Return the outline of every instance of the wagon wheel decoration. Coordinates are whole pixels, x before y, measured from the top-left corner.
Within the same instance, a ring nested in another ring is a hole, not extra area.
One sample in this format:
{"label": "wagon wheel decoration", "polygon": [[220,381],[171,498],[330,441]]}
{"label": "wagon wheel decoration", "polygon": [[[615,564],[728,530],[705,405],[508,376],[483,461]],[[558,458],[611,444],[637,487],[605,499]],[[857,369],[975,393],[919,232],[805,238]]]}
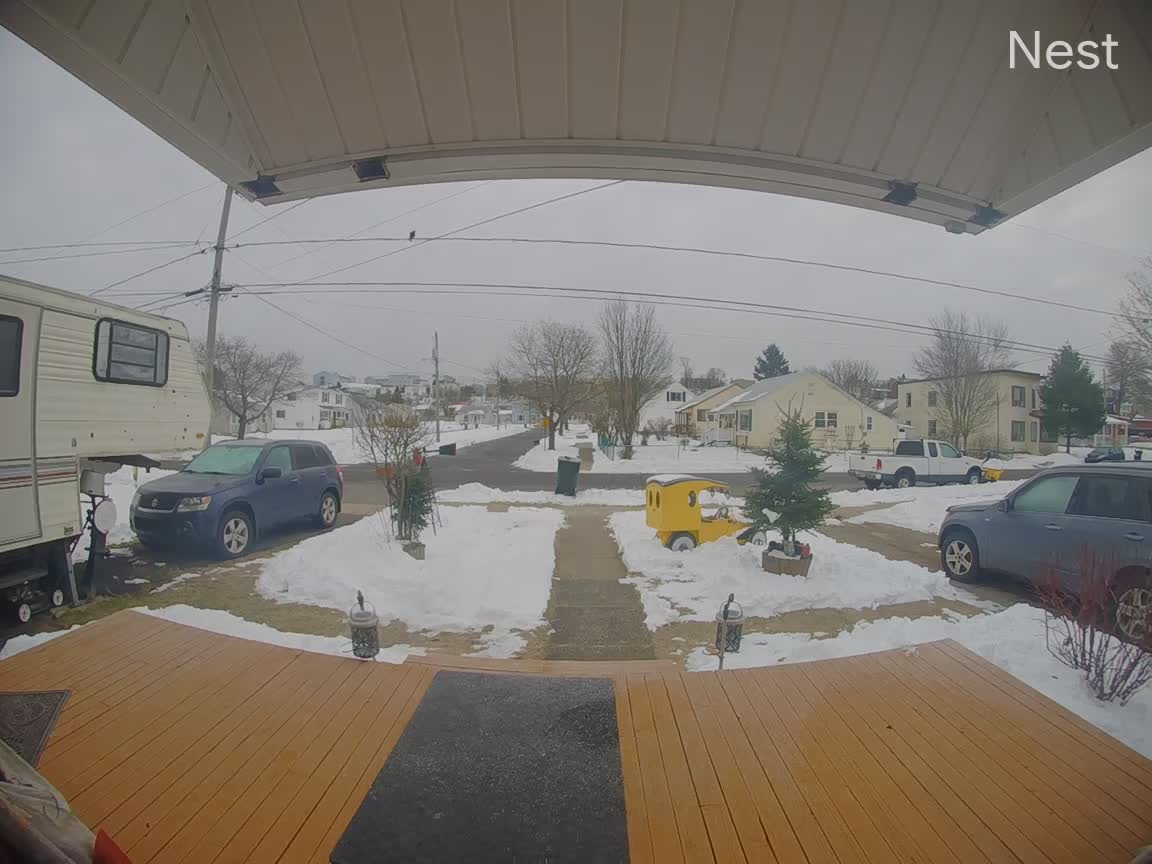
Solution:
{"label": "wagon wheel decoration", "polygon": [[1145,639],[1152,635],[1152,590],[1143,588],[1130,588],[1122,593],[1118,600],[1116,611],[1116,625],[1126,637],[1136,641]]}

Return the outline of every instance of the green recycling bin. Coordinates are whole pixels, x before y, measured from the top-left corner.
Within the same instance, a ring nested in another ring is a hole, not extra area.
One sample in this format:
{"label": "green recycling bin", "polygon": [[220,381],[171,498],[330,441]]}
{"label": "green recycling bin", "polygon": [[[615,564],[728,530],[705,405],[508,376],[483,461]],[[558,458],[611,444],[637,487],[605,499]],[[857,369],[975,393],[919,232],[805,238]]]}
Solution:
{"label": "green recycling bin", "polygon": [[576,497],[580,461],[579,457],[560,456],[557,462],[557,479],[555,493]]}

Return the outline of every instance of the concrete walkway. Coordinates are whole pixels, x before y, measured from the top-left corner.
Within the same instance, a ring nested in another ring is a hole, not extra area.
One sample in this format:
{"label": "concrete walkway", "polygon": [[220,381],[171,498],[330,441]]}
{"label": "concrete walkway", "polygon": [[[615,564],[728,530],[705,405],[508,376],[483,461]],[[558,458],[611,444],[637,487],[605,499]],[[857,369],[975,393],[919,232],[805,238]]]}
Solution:
{"label": "concrete walkway", "polygon": [[556,560],[550,599],[546,615],[551,627],[544,653],[547,659],[582,660],[640,660],[655,658],[651,633],[645,624],[640,594],[635,587],[621,582],[627,573],[607,524],[607,517],[616,507],[574,507],[567,510],[567,523],[557,534],[555,544]]}

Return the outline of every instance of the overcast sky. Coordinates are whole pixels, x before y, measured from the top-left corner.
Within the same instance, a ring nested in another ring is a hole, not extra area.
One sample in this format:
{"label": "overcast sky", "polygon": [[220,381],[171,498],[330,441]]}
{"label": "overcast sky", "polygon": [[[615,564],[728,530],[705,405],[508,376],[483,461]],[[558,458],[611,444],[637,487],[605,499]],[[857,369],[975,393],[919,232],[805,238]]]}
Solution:
{"label": "overcast sky", "polygon": [[[467,236],[506,236],[626,241],[753,252],[882,269],[1112,309],[1126,287],[1126,276],[1152,248],[1152,151],[1146,151],[980,237],[950,235],[936,226],[848,207],[762,193],[628,181],[466,232]],[[224,187],[205,170],[12,35],[0,29],[0,84],[5,130],[0,140],[3,204],[0,208],[0,247],[77,242],[214,239]],[[600,289],[643,290],[783,304],[921,323],[947,305],[1005,320],[1013,339],[1052,347],[1064,342],[1100,354],[1109,344],[1107,317],[915,283],[811,267],[660,251],[476,243],[426,245],[340,273],[341,279],[503,282]],[[439,330],[443,371],[467,381],[502,353],[511,330],[538,317],[592,323],[599,308],[594,303],[548,298],[330,294],[268,298],[356,348],[335,342],[252,297],[240,296],[221,305],[221,332],[249,337],[267,348],[292,348],[302,355],[307,370],[335,369],[359,376],[429,368],[434,328]],[[240,237],[237,242],[347,236],[398,215],[367,234],[431,236],[598,183],[552,180],[446,184],[357,192],[313,200]],[[911,373],[919,337],[824,323],[696,309],[660,308],[657,313],[682,354],[699,369],[719,365],[732,377],[749,376],[755,356],[767,342],[777,342],[795,369],[841,357],[870,358],[884,374]],[[225,257],[224,282],[299,281],[408,245],[376,242],[323,247],[287,245],[237,250]],[[182,249],[14,264],[12,259],[95,250],[0,254],[0,272],[74,291],[90,292],[184,253]],[[157,292],[158,296],[204,286],[211,275],[211,256],[205,253],[108,292]],[[291,205],[265,207],[235,199],[230,236]],[[196,338],[203,338],[207,309],[199,301],[173,309]],[[1042,372],[1048,359],[1022,353],[1019,366]],[[116,227],[116,223],[187,192],[193,194]],[[136,306],[145,297],[122,295],[117,301]]]}

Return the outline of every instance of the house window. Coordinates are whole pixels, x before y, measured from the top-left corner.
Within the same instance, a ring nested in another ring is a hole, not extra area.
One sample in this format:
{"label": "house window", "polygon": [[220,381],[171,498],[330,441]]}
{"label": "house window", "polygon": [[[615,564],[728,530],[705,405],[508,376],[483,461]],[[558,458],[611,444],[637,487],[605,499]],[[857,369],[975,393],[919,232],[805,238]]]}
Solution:
{"label": "house window", "polygon": [[1011,403],[1012,407],[1025,407],[1025,387],[1013,385],[1011,388]]}
{"label": "house window", "polygon": [[873,430],[873,417],[870,415],[865,417],[865,431],[869,432]]}
{"label": "house window", "polygon": [[738,431],[745,432],[750,432],[752,429],[752,412],[750,410],[738,412]]}
{"label": "house window", "polygon": [[169,347],[169,338],[167,334],[155,329],[142,327],[108,319],[101,319],[97,322],[93,364],[94,377],[100,381],[151,386],[162,386],[166,384]]}
{"label": "house window", "polygon": [[838,424],[838,416],[837,412],[827,412],[827,428],[832,429],[837,428]]}
{"label": "house window", "polygon": [[282,409],[277,409],[274,416],[278,419],[284,419],[286,416],[286,412]]}
{"label": "house window", "polygon": [[686,393],[683,391],[668,391],[666,394],[666,401],[673,402],[682,402],[686,401]]}
{"label": "house window", "polygon": [[329,403],[330,399],[330,393],[327,391],[323,391],[321,395],[321,403]]}
{"label": "house window", "polygon": [[934,419],[928,419],[928,436],[937,436],[937,421]]}
{"label": "house window", "polygon": [[1038,441],[1038,421],[1032,421],[1030,425],[1030,439],[1033,443]]}
{"label": "house window", "polygon": [[7,316],[0,316],[0,396],[6,397],[15,396],[19,394],[23,320],[18,318]]}
{"label": "house window", "polygon": [[1037,408],[1037,388],[1031,388],[1031,409],[1034,410]]}
{"label": "house window", "polygon": [[335,404],[339,405],[343,405],[343,394],[336,394],[335,400]]}
{"label": "house window", "polygon": [[838,416],[837,412],[829,412],[817,411],[815,414],[814,424],[815,428],[820,428],[833,429],[837,428],[837,420]]}
{"label": "house window", "polygon": [[907,391],[905,395],[905,403],[906,407],[911,407],[912,403],[912,396],[911,391]]}
{"label": "house window", "polygon": [[696,418],[698,422],[705,422],[707,419],[707,409],[698,409],[696,413]]}
{"label": "house window", "polygon": [[1010,439],[1013,442],[1025,442],[1025,421],[1021,421],[1011,420]]}
{"label": "house window", "polygon": [[927,405],[930,407],[936,407],[937,403],[937,392],[933,390],[928,392],[927,397]]}
{"label": "house window", "polygon": [[289,393],[285,396],[287,401],[296,401],[298,395],[294,393]]}

